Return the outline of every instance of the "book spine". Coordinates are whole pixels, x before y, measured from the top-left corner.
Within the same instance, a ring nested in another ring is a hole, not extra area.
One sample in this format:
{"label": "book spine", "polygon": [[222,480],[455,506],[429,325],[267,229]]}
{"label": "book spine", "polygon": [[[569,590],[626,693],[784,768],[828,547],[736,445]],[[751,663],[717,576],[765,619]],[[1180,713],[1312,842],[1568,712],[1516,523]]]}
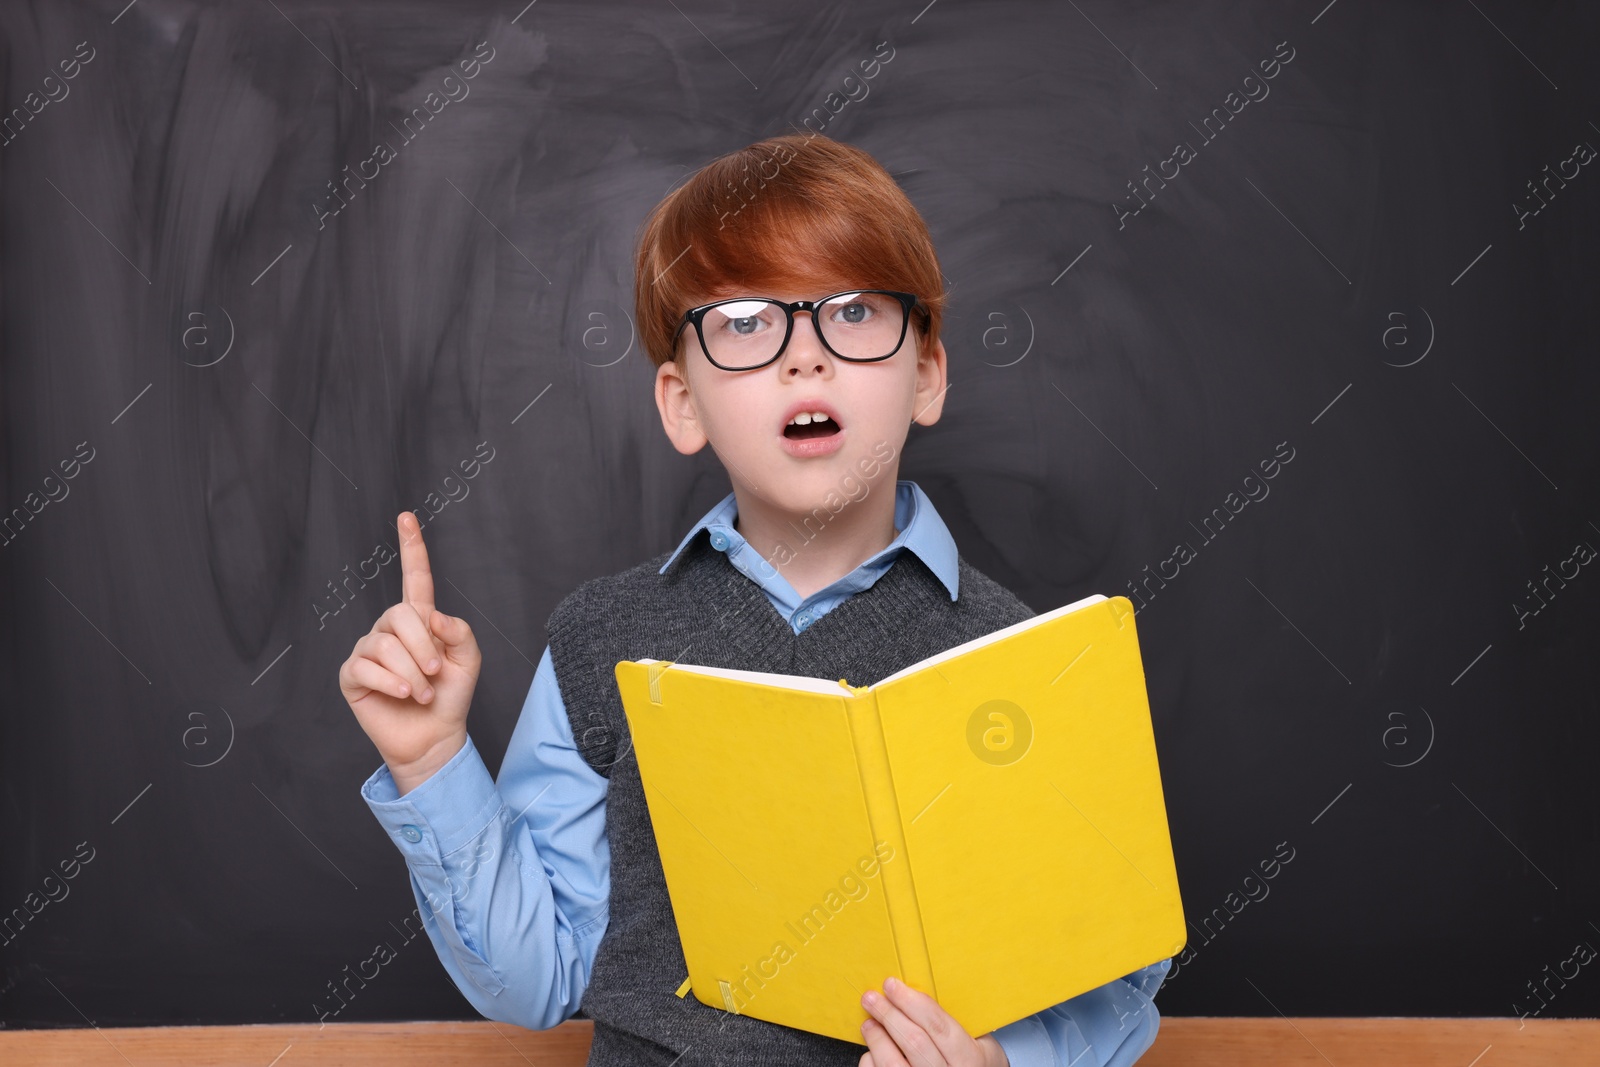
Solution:
{"label": "book spine", "polygon": [[885,843],[892,850],[879,866],[894,942],[901,971],[895,977],[937,999],[937,992],[918,905],[901,815],[895,793],[876,695],[865,691],[849,702],[852,735],[873,841]]}

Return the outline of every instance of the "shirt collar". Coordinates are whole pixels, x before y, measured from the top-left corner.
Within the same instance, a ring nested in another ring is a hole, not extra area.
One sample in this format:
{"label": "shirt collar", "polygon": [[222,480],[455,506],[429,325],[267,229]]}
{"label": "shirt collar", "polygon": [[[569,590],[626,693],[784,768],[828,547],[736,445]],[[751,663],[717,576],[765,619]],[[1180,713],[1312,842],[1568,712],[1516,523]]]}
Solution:
{"label": "shirt collar", "polygon": [[[952,601],[958,598],[958,551],[952,536],[931,502],[916,483],[909,480],[899,480],[896,485],[895,526],[900,531],[890,545],[861,565],[865,567],[897,554],[902,548],[912,551],[946,587]],[[665,574],[703,530],[724,536],[728,542],[726,553],[730,555],[746,540],[733,524],[737,516],[736,496],[731,492],[712,508],[690,529],[657,573]],[[798,534],[792,547],[797,548],[804,540]]]}

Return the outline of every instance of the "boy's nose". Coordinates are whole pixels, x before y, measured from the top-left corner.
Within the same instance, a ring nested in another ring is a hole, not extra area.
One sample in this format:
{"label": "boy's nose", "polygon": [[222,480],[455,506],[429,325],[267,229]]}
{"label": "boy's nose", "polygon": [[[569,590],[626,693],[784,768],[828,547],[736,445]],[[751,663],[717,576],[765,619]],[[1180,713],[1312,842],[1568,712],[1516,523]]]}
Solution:
{"label": "boy's nose", "polygon": [[814,313],[807,311],[797,311],[794,316],[794,327],[782,357],[787,360],[792,354],[805,358],[822,358],[828,354],[817,329]]}

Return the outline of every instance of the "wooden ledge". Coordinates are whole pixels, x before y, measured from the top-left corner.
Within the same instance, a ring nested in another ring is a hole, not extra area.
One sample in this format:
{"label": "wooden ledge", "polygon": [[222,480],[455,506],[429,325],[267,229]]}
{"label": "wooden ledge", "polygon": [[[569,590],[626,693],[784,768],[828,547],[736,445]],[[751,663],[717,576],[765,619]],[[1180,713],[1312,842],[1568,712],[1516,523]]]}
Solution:
{"label": "wooden ledge", "polygon": [[1600,1067],[1600,1020],[1488,1018],[1304,1018],[1162,1017],[1156,1043],[1139,1061],[1140,1067],[1328,1067],[1330,1062],[1338,1067],[1547,1067],[1551,1065]]}
{"label": "wooden ledge", "polygon": [[[0,1063],[46,1067],[119,1067],[173,1064],[226,1067],[243,1063],[281,1067],[320,1062],[379,1067],[465,1062],[484,1067],[584,1067],[593,1024],[572,1020],[545,1032],[503,1024],[481,1021],[378,1024],[280,1025],[0,1031]],[[1550,1064],[1600,1065],[1600,1021],[1481,1018],[1299,1018],[1163,1017],[1157,1042],[1140,1061],[1141,1067],[1308,1067],[1376,1065],[1418,1067],[1545,1067]]]}

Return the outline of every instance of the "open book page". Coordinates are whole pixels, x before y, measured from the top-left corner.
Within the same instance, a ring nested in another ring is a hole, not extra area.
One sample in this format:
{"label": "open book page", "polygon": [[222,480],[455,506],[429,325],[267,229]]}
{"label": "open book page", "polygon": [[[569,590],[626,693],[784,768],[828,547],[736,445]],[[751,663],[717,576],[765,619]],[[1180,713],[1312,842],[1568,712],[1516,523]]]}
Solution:
{"label": "open book page", "polygon": [[[994,632],[953,647],[909,666],[877,683],[880,686],[1009,636],[1013,634],[1107,599],[1102,594],[1095,594],[1040,615],[1035,616]],[[722,678],[790,688],[829,695],[837,693],[842,689],[837,681],[782,674],[674,663],[672,669],[690,671]],[[636,661],[645,665],[663,661],[647,658]]]}
{"label": "open book page", "polygon": [[875,683],[875,687],[886,685],[901,678],[962,655],[1030,628],[1043,624],[1087,606],[1105,601],[1106,597],[1100,594],[1094,594],[1043,614],[1038,615],[951,648],[913,664]]}
{"label": "open book page", "polygon": [[[782,687],[828,695],[837,695],[847,692],[836,680],[828,680],[783,674],[720,668],[690,664],[673,663],[671,670],[691,672],[731,680]],[[663,661],[648,658],[635,661],[644,664],[650,664]]]}

